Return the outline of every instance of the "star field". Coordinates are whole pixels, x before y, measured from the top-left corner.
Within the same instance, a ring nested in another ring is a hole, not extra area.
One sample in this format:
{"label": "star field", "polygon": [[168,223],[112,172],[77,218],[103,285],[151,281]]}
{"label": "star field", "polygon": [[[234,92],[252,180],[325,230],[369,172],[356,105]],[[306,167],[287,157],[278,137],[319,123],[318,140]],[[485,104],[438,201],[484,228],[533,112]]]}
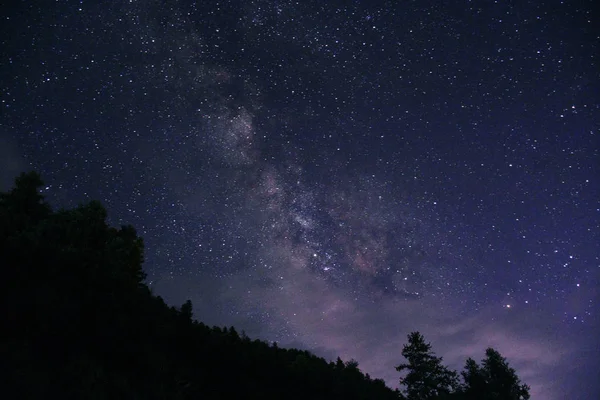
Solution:
{"label": "star field", "polygon": [[407,2],[181,1],[134,0],[101,5],[81,0],[51,3],[17,2],[0,10],[0,184],[5,191],[18,171],[38,169],[47,185],[43,192],[55,207],[70,207],[93,198],[104,202],[112,224],[132,224],[145,239],[147,280],[154,292],[176,306],[191,298],[197,319],[212,325],[234,325],[251,336],[309,350],[327,358],[357,359],[361,369],[395,387],[402,345],[408,331],[420,330],[449,365],[460,370],[465,357],[481,358],[488,345],[497,348],[531,387],[532,399],[591,399],[600,394],[595,374],[599,366],[600,203],[599,168],[599,36],[590,2]]}

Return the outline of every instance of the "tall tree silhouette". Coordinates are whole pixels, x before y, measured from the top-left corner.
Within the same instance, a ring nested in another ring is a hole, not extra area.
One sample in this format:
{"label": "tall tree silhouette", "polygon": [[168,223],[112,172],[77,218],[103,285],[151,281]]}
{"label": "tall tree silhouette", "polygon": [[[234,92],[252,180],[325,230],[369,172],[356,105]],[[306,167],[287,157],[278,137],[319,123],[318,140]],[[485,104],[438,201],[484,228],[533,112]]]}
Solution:
{"label": "tall tree silhouette", "polygon": [[406,375],[400,379],[400,384],[405,386],[404,394],[408,400],[426,400],[446,398],[450,396],[459,386],[458,377],[457,373],[442,365],[442,357],[436,357],[431,350],[431,344],[426,342],[423,336],[418,332],[413,332],[408,335],[408,343],[403,347],[402,354],[408,363],[401,364],[395,368],[398,372],[409,371]]}
{"label": "tall tree silhouette", "polygon": [[193,311],[193,306],[191,300],[188,299],[180,308],[180,313],[182,318],[187,321],[192,321]]}

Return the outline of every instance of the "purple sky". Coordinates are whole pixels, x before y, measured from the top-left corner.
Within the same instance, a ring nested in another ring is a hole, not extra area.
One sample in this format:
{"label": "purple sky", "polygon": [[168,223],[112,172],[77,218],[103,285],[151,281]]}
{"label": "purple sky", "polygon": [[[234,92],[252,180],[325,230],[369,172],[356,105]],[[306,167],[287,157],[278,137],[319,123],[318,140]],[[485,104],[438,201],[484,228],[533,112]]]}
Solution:
{"label": "purple sky", "polygon": [[533,400],[600,398],[598,372],[600,319],[597,314],[600,281],[599,220],[599,39],[592,22],[591,1],[514,4],[503,2],[386,2],[246,1],[168,2],[142,0],[109,6],[67,1],[51,6],[25,1],[2,9],[0,35],[3,50],[0,66],[0,184],[5,190],[19,170],[38,169],[47,185],[43,192],[57,208],[97,198],[107,206],[112,224],[133,223],[145,240],[148,284],[173,306],[192,299],[196,318],[210,325],[233,325],[250,336],[310,350],[328,359],[357,359],[362,370],[396,387],[402,346],[409,332],[419,330],[448,365],[460,370],[468,356],[480,360],[489,345],[500,351],[531,389]]}

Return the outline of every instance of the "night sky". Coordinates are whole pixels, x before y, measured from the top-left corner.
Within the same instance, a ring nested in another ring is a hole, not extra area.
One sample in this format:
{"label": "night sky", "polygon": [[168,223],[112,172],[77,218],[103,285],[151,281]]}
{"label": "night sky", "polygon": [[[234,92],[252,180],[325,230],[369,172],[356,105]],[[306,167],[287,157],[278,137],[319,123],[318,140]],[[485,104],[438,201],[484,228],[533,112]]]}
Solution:
{"label": "night sky", "polygon": [[147,283],[172,306],[191,298],[196,318],[210,325],[233,326],[256,338],[310,350],[327,359],[357,359],[362,370],[396,388],[402,347],[410,330],[420,330],[449,367],[461,369],[467,356],[481,360],[488,345],[498,349],[531,387],[532,399],[600,399],[598,376],[600,352],[600,184],[600,83],[598,14],[592,15],[592,1],[300,1],[274,0],[203,2],[133,0],[109,2],[13,2],[0,6],[0,189],[7,191],[18,171],[38,170],[46,183],[44,193],[54,207],[71,207],[94,198],[104,202],[112,225],[133,224],[145,241]]}

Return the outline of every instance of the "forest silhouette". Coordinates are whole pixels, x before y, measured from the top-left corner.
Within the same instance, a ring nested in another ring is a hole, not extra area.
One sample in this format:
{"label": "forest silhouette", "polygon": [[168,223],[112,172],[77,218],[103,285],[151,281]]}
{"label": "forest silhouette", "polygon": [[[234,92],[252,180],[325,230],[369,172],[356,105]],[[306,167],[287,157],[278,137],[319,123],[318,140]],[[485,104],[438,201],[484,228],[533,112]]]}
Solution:
{"label": "forest silhouette", "polygon": [[356,360],[329,362],[305,350],[280,348],[277,344],[249,338],[232,327],[211,327],[193,319],[193,304],[188,300],[178,308],[168,305],[144,283],[143,258],[144,243],[132,226],[111,227],[106,223],[107,212],[100,202],[93,201],[69,210],[53,210],[40,193],[43,183],[38,173],[30,172],[19,175],[12,190],[0,194],[0,295],[1,325],[0,344],[1,392],[6,399],[347,399],[398,399],[517,400],[529,398],[528,387],[522,384],[514,371],[496,350],[488,349],[481,365],[469,358],[461,375],[444,366],[420,333],[408,334],[408,342],[399,353],[407,362],[399,365],[401,390],[391,390],[384,382],[361,372]]}

